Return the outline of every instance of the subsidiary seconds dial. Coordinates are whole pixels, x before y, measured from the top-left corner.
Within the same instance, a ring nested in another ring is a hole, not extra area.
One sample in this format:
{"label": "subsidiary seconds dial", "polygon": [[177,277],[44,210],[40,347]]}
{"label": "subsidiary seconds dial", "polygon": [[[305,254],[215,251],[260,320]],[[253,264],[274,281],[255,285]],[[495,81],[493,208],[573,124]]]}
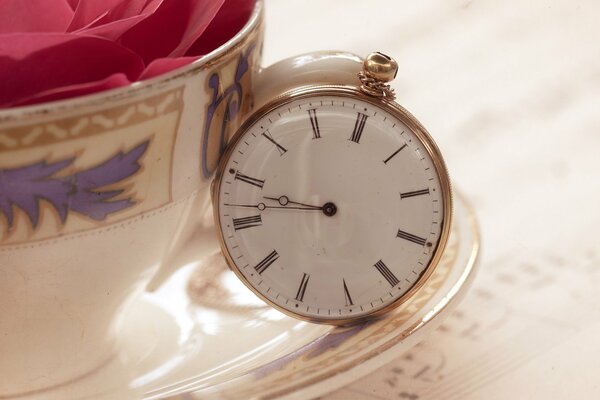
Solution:
{"label": "subsidiary seconds dial", "polygon": [[355,90],[331,87],[308,90],[279,99],[255,113],[242,127],[230,145],[217,175],[214,196],[215,213],[224,252],[230,266],[248,287],[270,304],[291,315],[316,322],[335,323],[353,322],[397,306],[420,286],[431,273],[440,256],[447,238],[451,206],[449,182],[442,158],[430,137],[415,119],[397,105],[370,98]]}

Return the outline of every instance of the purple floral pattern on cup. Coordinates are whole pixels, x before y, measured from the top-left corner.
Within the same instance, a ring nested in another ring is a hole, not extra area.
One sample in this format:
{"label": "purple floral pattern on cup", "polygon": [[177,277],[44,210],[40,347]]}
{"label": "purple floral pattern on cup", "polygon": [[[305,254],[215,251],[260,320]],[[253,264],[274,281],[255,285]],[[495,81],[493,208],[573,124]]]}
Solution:
{"label": "purple floral pattern on cup", "polygon": [[119,152],[96,166],[67,175],[56,176],[75,162],[75,157],[49,163],[45,160],[21,167],[10,169],[0,169],[0,213],[4,215],[10,229],[14,222],[14,206],[24,211],[35,229],[39,225],[40,201],[43,200],[52,206],[64,225],[69,212],[75,212],[97,221],[104,220],[109,214],[117,212],[132,206],[135,202],[131,197],[116,199],[124,192],[125,188],[102,189],[108,185],[114,185],[134,175],[141,168],[140,159],[149,147],[149,139],[126,152]]}
{"label": "purple floral pattern on cup", "polygon": [[[214,171],[214,166],[210,165],[209,156],[209,140],[218,140],[218,144],[219,158],[225,149],[228,131],[230,122],[235,122],[242,107],[242,103],[244,99],[244,89],[249,89],[244,87],[242,80],[248,71],[251,63],[250,58],[257,44],[251,44],[246,51],[241,54],[238,59],[233,81],[228,87],[222,87],[222,78],[219,74],[223,73],[222,68],[218,68],[216,71],[209,75],[207,85],[211,93],[211,102],[208,106],[206,112],[205,124],[203,132],[202,161],[202,171],[205,178],[210,177]],[[223,103],[224,107],[221,115],[218,111]]]}

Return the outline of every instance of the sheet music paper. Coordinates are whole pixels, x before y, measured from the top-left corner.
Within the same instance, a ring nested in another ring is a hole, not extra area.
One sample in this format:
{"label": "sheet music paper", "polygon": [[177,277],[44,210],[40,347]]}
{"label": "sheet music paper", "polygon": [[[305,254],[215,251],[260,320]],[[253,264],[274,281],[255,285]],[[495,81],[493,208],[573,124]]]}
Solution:
{"label": "sheet music paper", "polygon": [[[595,1],[557,1],[533,2],[481,0],[423,1],[305,1],[300,4],[275,0],[267,2],[267,61],[307,51],[338,48],[362,54],[381,49],[396,58],[401,66],[395,85],[399,102],[413,112],[429,129],[444,152],[454,183],[470,197],[481,222],[483,251],[479,274],[469,294],[443,325],[418,346],[376,372],[322,399],[518,399],[600,398],[600,174],[600,23],[600,3]],[[301,28],[303,33],[295,37],[276,35],[272,31],[284,25],[292,30]],[[331,18],[343,8],[344,19]],[[369,9],[377,9],[377,19],[370,18]]]}
{"label": "sheet music paper", "polygon": [[597,361],[600,351],[599,305],[597,288],[600,283],[600,260],[595,252],[587,251],[575,264],[553,255],[543,256],[538,260],[514,262],[507,258],[488,264],[462,305],[431,335],[414,349],[402,355],[393,363],[348,387],[323,398],[328,399],[404,399],[408,400],[435,399],[596,398],[600,391],[599,381],[600,365]]}

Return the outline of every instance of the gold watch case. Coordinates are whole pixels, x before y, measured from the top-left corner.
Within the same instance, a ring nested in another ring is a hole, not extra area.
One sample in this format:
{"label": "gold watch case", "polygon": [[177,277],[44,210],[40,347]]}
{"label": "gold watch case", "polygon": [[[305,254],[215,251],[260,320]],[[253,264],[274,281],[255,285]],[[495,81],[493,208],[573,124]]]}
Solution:
{"label": "gold watch case", "polygon": [[[340,85],[308,85],[295,88],[278,96],[257,110],[253,111],[240,127],[231,139],[222,157],[213,182],[212,189],[213,210],[216,229],[221,249],[229,267],[248,288],[269,305],[285,314],[298,319],[314,323],[336,325],[349,325],[358,323],[380,316],[401,305],[414,295],[424,284],[434,271],[441,258],[449,237],[452,220],[453,200],[450,178],[444,161],[440,151],[431,136],[419,121],[400,105],[388,98],[369,95],[362,90],[360,86]],[[410,129],[420,141],[433,161],[442,192],[444,215],[441,225],[441,235],[432,257],[424,272],[411,288],[406,293],[390,304],[383,308],[362,316],[351,318],[317,318],[304,316],[282,307],[272,302],[265,296],[254,288],[237,267],[226,245],[219,216],[220,188],[226,165],[236,145],[242,138],[247,130],[257,121],[272,110],[296,100],[313,96],[328,96],[343,97],[361,100],[380,108],[396,117]]]}

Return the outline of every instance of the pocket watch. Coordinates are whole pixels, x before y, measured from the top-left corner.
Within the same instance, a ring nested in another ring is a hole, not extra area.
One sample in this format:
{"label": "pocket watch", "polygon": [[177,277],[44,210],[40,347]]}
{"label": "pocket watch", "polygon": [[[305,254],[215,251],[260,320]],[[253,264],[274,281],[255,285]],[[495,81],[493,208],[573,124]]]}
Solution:
{"label": "pocket watch", "polygon": [[[395,95],[389,84],[395,77],[398,69],[396,61],[378,51],[362,60],[339,54],[299,58],[289,65],[287,87],[280,71],[269,78],[272,95],[250,114],[230,141],[218,168],[213,185],[213,209],[222,251],[229,266],[248,288],[270,305],[291,316],[307,321],[337,325],[347,325],[380,315],[400,305],[416,293],[432,273],[440,259],[449,235],[452,213],[452,197],[449,176],[440,151],[423,126],[408,112],[394,101]],[[285,89],[276,90],[277,82],[284,82]]]}

